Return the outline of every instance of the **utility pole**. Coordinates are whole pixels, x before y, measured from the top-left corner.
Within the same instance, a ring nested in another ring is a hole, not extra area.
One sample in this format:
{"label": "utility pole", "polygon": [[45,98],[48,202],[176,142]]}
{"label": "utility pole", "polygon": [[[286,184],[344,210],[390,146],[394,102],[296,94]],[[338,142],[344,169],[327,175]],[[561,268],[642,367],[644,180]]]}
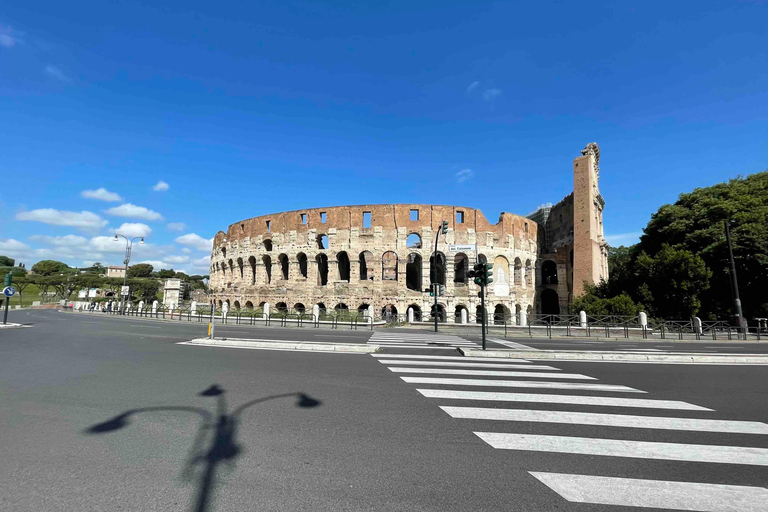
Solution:
{"label": "utility pole", "polygon": [[746,320],[743,316],[742,311],[742,305],[740,300],[738,284],[734,257],[733,254],[730,230],[730,219],[724,221],[725,231],[727,241],[730,264],[730,273],[733,297],[739,324],[739,327],[745,328],[745,336],[746,334],[746,329],[747,325]]}

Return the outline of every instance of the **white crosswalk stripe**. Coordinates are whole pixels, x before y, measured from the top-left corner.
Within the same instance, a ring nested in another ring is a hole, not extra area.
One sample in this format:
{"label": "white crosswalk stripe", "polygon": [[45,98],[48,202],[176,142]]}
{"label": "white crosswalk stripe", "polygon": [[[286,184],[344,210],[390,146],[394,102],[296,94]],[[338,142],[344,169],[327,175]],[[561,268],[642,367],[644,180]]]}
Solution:
{"label": "white crosswalk stripe", "polygon": [[[731,434],[768,436],[768,424],[755,421],[739,421],[711,418],[712,409],[681,401],[607,396],[597,396],[601,393],[648,393],[642,390],[623,385],[606,383],[563,382],[563,380],[598,380],[588,375],[565,373],[554,367],[534,364],[527,361],[492,358],[469,361],[462,356],[376,354],[376,358],[391,371],[399,375],[405,383],[430,385],[416,390],[426,398],[451,401],[436,404],[452,418],[477,422],[488,421],[508,432],[474,431],[475,435],[494,449],[555,453],[570,457],[593,456],[666,461],[670,464],[689,462],[708,464],[736,464],[744,466],[768,466],[768,448],[733,445],[732,439],[739,439],[738,444],[753,444]],[[558,473],[530,472],[534,477],[569,502],[590,504],[713,512],[763,511],[768,498],[768,489],[739,485],[725,485],[721,482],[689,482]],[[637,432],[678,431],[683,435],[704,432],[722,435],[722,442],[715,444],[640,441],[642,440],[515,433],[514,428],[524,423],[541,423],[567,425],[568,431],[580,428],[620,429],[627,437]],[[653,409],[666,412],[683,411],[711,417],[645,416],[620,412],[596,412],[594,408]],[[515,388],[540,389],[544,392],[517,393],[498,390],[481,391],[461,390],[462,387]],[[460,406],[462,400],[487,402],[485,407]],[[585,471],[594,469],[594,459],[584,461]],[[574,411],[579,406],[591,407],[593,411]],[[516,408],[506,407],[511,402],[521,404]],[[577,394],[592,391],[593,397]]]}
{"label": "white crosswalk stripe", "polygon": [[422,348],[447,348],[452,350],[456,347],[474,348],[478,346],[477,344],[458,336],[437,333],[431,334],[427,332],[421,333],[390,331],[375,331],[367,343],[390,348],[396,347],[405,349]]}

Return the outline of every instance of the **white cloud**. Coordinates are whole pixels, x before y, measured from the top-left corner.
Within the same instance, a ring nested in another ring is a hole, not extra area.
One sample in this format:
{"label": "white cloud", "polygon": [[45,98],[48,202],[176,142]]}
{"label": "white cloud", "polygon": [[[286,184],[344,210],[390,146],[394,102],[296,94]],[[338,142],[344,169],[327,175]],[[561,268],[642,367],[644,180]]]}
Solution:
{"label": "white cloud", "polygon": [[49,76],[61,82],[66,83],[70,83],[71,79],[62,71],[58,68],[51,65],[49,65],[44,68],[45,73]]}
{"label": "white cloud", "polygon": [[183,231],[186,227],[185,223],[179,222],[173,222],[167,224],[167,229],[173,231]]}
{"label": "white cloud", "polygon": [[144,207],[134,205],[130,203],[126,203],[109,209],[105,212],[111,215],[123,217],[137,218],[151,221],[154,220],[161,220],[163,219],[162,215],[157,212],[151,210]]}
{"label": "white cloud", "polygon": [[212,248],[213,239],[206,239],[194,233],[190,233],[176,238],[175,241],[180,244],[190,246],[202,251],[206,251],[210,252]]}
{"label": "white cloud", "polygon": [[111,192],[102,187],[95,190],[86,190],[82,191],[80,195],[85,198],[95,199],[110,202],[116,201],[120,201],[121,197],[117,193]]}
{"label": "white cloud", "polygon": [[28,239],[44,243],[49,245],[69,247],[84,247],[88,245],[89,241],[86,237],[74,235],[56,236],[32,235]]}
{"label": "white cloud", "polygon": [[165,191],[169,189],[169,184],[161,180],[155,185],[151,188],[155,191]]}
{"label": "white cloud", "polygon": [[192,261],[192,266],[196,268],[203,269],[207,272],[210,268],[210,256],[206,256],[199,259],[195,260]]}
{"label": "white cloud", "polygon": [[170,269],[172,265],[168,265],[165,261],[157,260],[144,260],[136,263],[148,264],[152,265],[154,270],[166,269]]}
{"label": "white cloud", "polygon": [[[92,238],[91,238],[88,249],[100,252],[115,253],[124,253],[126,246],[125,240],[120,238],[116,242],[112,236],[97,236]],[[135,244],[134,247],[138,247]]]}
{"label": "white cloud", "polygon": [[466,168],[457,172],[455,175],[458,183],[463,183],[471,179],[474,175],[474,171],[468,168]]}
{"label": "white cloud", "polygon": [[13,30],[13,27],[0,25],[0,47],[7,48],[12,48],[23,41],[20,39],[23,34],[17,31]]}
{"label": "white cloud", "polygon": [[28,245],[24,243],[14,239],[0,239],[0,252],[7,253],[25,251],[32,249]]}
{"label": "white cloud", "polygon": [[480,85],[480,82],[478,81],[474,81],[468,86],[466,90],[468,93],[472,91]]}
{"label": "white cloud", "polygon": [[172,264],[176,264],[185,263],[189,262],[190,258],[189,256],[168,256],[164,258],[164,262],[165,261]]}
{"label": "white cloud", "polygon": [[182,253],[187,254],[188,254],[192,253],[191,249],[187,248],[189,247],[185,247],[181,249]]}
{"label": "white cloud", "polygon": [[20,212],[15,215],[16,220],[40,222],[53,225],[65,226],[69,226],[87,230],[94,230],[106,226],[108,222],[95,213],[87,211],[76,212],[51,209],[38,209],[24,212]]}
{"label": "white cloud", "polygon": [[149,235],[153,230],[147,225],[142,223],[123,223],[120,227],[112,231],[121,234],[129,238],[138,237],[145,237]]}
{"label": "white cloud", "polygon": [[482,95],[484,100],[488,102],[491,102],[501,95],[502,91],[496,88],[488,88],[483,91]]}
{"label": "white cloud", "polygon": [[628,233],[616,234],[604,236],[606,240],[611,246],[632,245],[638,242],[640,237],[643,233],[641,232],[630,232]]}

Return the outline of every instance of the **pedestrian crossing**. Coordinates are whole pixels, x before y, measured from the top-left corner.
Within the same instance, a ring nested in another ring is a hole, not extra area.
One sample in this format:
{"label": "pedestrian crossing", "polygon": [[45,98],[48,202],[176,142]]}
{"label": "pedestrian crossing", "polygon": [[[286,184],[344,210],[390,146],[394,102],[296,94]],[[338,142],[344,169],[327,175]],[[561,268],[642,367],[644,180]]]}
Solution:
{"label": "pedestrian crossing", "polygon": [[[377,360],[406,383],[419,385],[416,390],[422,397],[431,400],[452,419],[471,422],[473,433],[491,448],[503,451],[559,454],[582,466],[585,474],[528,470],[531,477],[570,503],[709,512],[737,511],[755,512],[768,510],[768,489],[749,485],[726,485],[721,481],[683,482],[674,465],[689,463],[761,468],[768,466],[768,453],[763,436],[768,435],[768,424],[755,421],[740,421],[715,418],[713,409],[683,401],[656,399],[643,390],[619,384],[594,382],[600,380],[590,375],[565,372],[556,367],[500,358],[476,361],[459,356],[392,354],[373,354]],[[627,478],[623,475],[594,475],[597,456],[622,460],[622,470],[643,472],[640,460],[662,461],[663,479]],[[531,434],[530,425],[545,425],[550,429],[567,429],[567,433],[586,435]],[[715,436],[713,444],[703,444],[694,437],[704,435]],[[698,472],[691,479],[707,479]],[[648,438],[653,432],[665,433]]]}
{"label": "pedestrian crossing", "polygon": [[475,343],[455,335],[439,334],[441,333],[432,334],[428,332],[419,333],[409,332],[399,332],[395,330],[376,330],[367,343],[384,347],[394,347],[402,349],[421,349],[428,348],[433,349],[454,350],[456,347],[475,348],[479,345]]}

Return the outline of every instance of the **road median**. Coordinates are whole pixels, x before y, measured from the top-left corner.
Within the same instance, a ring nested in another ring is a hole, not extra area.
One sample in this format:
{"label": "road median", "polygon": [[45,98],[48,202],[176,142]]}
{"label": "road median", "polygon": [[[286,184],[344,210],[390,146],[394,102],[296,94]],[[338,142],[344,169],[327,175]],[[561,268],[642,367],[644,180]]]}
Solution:
{"label": "road median", "polygon": [[232,338],[196,338],[184,343],[190,345],[254,348],[281,350],[311,351],[326,352],[361,353],[375,353],[380,351],[380,346],[360,343],[355,344],[333,343],[320,343],[301,341],[287,341],[256,339]]}
{"label": "road median", "polygon": [[610,351],[567,351],[531,350],[484,350],[457,348],[457,350],[465,356],[478,358],[491,357],[497,358],[575,361],[636,362],[659,363],[718,364],[768,364],[768,354],[709,354],[687,353],[643,354],[630,352]]}

